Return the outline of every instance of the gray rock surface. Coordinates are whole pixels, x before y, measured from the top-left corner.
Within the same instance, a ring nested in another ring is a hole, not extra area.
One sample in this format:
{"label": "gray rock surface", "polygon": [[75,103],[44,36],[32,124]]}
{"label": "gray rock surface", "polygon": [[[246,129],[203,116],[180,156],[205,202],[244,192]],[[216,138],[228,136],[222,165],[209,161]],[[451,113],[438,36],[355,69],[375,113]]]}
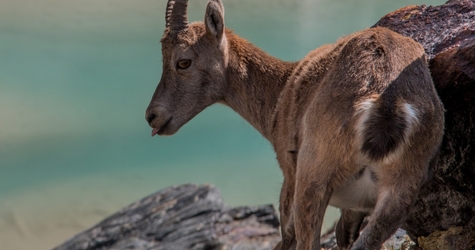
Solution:
{"label": "gray rock surface", "polygon": [[149,249],[158,250],[183,249],[231,249],[235,250],[254,249],[271,249],[280,239],[278,218],[272,205],[253,207],[228,208],[223,202],[218,190],[211,185],[183,185],[168,188],[151,195],[125,208],[104,220],[92,228],[77,235],[53,250],[61,250]]}

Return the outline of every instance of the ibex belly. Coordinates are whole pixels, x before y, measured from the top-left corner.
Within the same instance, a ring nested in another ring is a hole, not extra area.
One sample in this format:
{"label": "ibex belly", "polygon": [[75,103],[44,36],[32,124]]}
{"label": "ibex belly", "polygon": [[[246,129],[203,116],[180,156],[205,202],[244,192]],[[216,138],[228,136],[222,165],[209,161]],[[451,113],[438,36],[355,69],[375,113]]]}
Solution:
{"label": "ibex belly", "polygon": [[377,198],[378,193],[377,188],[378,177],[375,171],[374,171],[369,167],[365,166],[354,176],[341,186],[335,189],[330,199],[329,204],[335,207],[354,210],[360,212],[371,213]]}

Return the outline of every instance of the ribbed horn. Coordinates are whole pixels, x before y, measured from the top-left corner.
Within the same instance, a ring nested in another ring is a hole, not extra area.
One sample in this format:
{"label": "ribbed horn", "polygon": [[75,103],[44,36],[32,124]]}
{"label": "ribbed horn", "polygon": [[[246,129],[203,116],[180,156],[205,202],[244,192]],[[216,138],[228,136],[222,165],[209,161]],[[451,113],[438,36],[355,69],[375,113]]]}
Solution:
{"label": "ribbed horn", "polygon": [[187,9],[188,0],[168,0],[167,8],[166,13],[166,27],[171,29],[173,31],[177,31],[188,28]]}

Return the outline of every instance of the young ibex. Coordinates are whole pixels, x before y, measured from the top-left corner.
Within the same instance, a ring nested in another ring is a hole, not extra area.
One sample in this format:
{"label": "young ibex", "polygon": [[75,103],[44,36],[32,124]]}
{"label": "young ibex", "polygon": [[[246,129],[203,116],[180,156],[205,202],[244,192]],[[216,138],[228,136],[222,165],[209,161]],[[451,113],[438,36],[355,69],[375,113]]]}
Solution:
{"label": "young ibex", "polygon": [[[284,176],[280,199],[282,240],[275,249],[319,249],[321,227],[326,207],[330,205],[341,208],[342,215],[337,227],[337,239],[340,249],[376,249],[400,227],[407,216],[421,186],[427,177],[430,166],[435,163],[444,128],[444,109],[434,88],[421,45],[410,39],[383,28],[371,28],[345,37],[330,45],[325,45],[313,51],[299,62],[284,62],[269,55],[224,27],[224,9],[220,0],[212,0],[208,3],[204,21],[187,24],[187,0],[170,0],[167,7],[166,28],[162,39],[163,67],[162,78],[147,109],[146,118],[152,128],[152,135],[170,135],[211,104],[222,103],[234,109],[272,143]],[[360,234],[361,223],[367,215],[368,223]]]}

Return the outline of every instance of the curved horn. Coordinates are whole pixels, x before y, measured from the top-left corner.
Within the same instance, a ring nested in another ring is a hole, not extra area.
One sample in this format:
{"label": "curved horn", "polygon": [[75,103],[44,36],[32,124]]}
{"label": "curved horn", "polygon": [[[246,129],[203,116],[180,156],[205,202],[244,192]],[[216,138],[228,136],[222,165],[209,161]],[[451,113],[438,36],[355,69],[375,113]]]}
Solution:
{"label": "curved horn", "polygon": [[170,28],[173,31],[177,31],[188,28],[187,11],[188,0],[168,0],[167,8],[166,13],[166,28]]}

